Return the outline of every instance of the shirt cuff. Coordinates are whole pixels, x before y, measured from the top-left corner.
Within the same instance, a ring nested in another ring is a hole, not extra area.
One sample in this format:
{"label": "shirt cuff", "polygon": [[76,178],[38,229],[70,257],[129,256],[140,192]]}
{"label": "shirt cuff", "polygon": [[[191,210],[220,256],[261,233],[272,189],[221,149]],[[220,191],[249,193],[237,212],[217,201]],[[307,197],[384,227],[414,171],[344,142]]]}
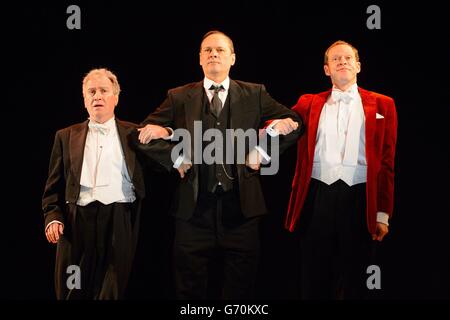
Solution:
{"label": "shirt cuff", "polygon": [[273,120],[270,125],[266,128],[266,132],[272,137],[275,137],[279,135],[279,131],[273,128],[281,119],[276,119],[278,120]]}
{"label": "shirt cuff", "polygon": [[169,127],[165,127],[166,130],[170,132],[170,135],[166,137],[161,138],[164,140],[170,140],[172,139],[174,135],[174,131],[173,129]]}
{"label": "shirt cuff", "polygon": [[173,168],[178,169],[182,163],[184,159],[184,155],[180,155],[176,160],[174,163]]}
{"label": "shirt cuff", "polygon": [[389,226],[388,219],[389,221],[389,215],[387,213],[383,212],[377,212],[377,222],[383,223],[384,224],[388,226]]}
{"label": "shirt cuff", "polygon": [[263,158],[263,159],[267,161],[268,164],[271,160],[271,158],[266,152],[266,151],[259,146],[255,146],[254,149],[256,149]]}
{"label": "shirt cuff", "polygon": [[56,223],[60,224],[64,226],[64,224],[60,221],[57,220],[53,220],[47,224],[45,228],[45,232],[47,230],[50,225]]}

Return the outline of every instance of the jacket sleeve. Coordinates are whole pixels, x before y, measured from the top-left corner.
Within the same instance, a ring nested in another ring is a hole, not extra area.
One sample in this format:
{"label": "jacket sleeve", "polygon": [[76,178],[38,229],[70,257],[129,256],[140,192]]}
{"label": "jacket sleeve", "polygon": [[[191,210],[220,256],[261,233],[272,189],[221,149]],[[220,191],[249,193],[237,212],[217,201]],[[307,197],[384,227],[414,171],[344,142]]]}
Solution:
{"label": "jacket sleeve", "polygon": [[63,213],[65,194],[65,181],[64,172],[63,149],[61,135],[59,131],[55,136],[54,142],[50,158],[48,175],[42,199],[42,208],[44,215],[44,228],[50,221],[56,220],[64,223]]}
{"label": "jacket sleeve", "polygon": [[[172,150],[174,148],[174,144],[169,141],[161,139],[153,140],[147,144],[142,144],[138,139],[138,133],[137,131],[132,134],[132,143],[137,151],[151,164],[157,163],[162,166],[168,171],[172,170],[173,162],[171,158]],[[174,123],[174,105],[173,96],[170,91],[169,91],[165,100],[155,111],[148,115],[141,125],[144,126],[148,124],[158,125],[164,127],[173,127]]]}
{"label": "jacket sleeve", "polygon": [[385,119],[385,127],[384,138],[382,148],[381,166],[379,171],[377,185],[378,189],[377,204],[377,211],[388,213],[391,217],[393,211],[394,203],[394,165],[396,145],[397,135],[397,116],[395,104],[393,99],[388,98],[386,112],[384,115]]}
{"label": "jacket sleeve", "polygon": [[[261,118],[262,122],[265,123],[270,120],[288,118],[292,118],[293,121],[298,122],[299,125],[297,129],[285,136],[279,136],[280,141],[279,150],[280,153],[284,152],[287,148],[296,142],[298,138],[304,131],[302,118],[297,113],[274,100],[267,92],[264,85],[261,85],[260,90]],[[268,145],[268,150],[270,153],[270,142]]]}

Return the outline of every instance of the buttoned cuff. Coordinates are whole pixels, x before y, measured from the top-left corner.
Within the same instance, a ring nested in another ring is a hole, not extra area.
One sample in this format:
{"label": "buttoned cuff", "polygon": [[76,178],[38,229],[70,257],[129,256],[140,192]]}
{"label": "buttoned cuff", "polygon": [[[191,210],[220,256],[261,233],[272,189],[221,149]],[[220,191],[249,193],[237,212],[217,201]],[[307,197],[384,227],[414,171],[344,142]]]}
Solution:
{"label": "buttoned cuff", "polygon": [[48,227],[52,224],[56,223],[60,224],[64,226],[64,225],[61,221],[55,220],[53,220],[47,224],[45,228],[45,231],[47,231]]}
{"label": "buttoned cuff", "polygon": [[163,127],[172,134],[169,135],[169,136],[161,138],[164,140],[171,140],[173,138],[174,134],[174,130],[172,128],[168,127]]}
{"label": "buttoned cuff", "polygon": [[184,158],[184,155],[180,155],[176,160],[174,163],[173,168],[178,169],[183,162]]}
{"label": "buttoned cuff", "polygon": [[268,163],[271,161],[271,157],[268,155],[266,151],[259,146],[258,146],[253,147],[257,150],[264,160]]}
{"label": "buttoned cuff", "polygon": [[377,222],[383,223],[384,224],[388,226],[389,226],[388,219],[389,221],[389,215],[387,213],[383,212],[377,212]]}
{"label": "buttoned cuff", "polygon": [[279,131],[273,128],[281,119],[277,119],[277,120],[272,121],[270,125],[266,128],[266,132],[272,137],[275,137],[279,135]]}

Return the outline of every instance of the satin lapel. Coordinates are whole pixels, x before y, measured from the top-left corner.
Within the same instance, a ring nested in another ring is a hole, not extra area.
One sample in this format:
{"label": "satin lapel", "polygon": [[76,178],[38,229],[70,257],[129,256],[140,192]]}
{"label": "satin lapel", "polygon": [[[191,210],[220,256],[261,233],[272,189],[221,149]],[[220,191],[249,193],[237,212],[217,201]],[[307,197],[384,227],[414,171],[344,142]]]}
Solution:
{"label": "satin lapel", "polygon": [[315,148],[317,132],[321,113],[324,106],[331,91],[331,89],[316,95],[312,98],[311,105],[308,122],[308,129],[307,127],[308,133],[308,159],[312,162],[313,160]]}
{"label": "satin lapel", "polygon": [[88,121],[85,122],[73,128],[70,133],[69,144],[70,157],[71,165],[71,169],[74,175],[79,183],[81,176],[81,170],[83,161],[83,157],[86,140],[88,128]]}
{"label": "satin lapel", "polygon": [[367,150],[374,150],[374,143],[376,128],[376,103],[375,99],[372,94],[368,91],[361,88],[358,88],[361,98],[365,116],[365,127],[366,149],[366,157],[369,165],[369,155]]}
{"label": "satin lapel", "polygon": [[122,149],[124,153],[126,163],[129,175],[131,180],[133,180],[134,171],[135,167],[135,152],[132,151],[128,142],[128,137],[132,130],[135,130],[135,128],[131,127],[126,128],[121,121],[116,118],[116,124],[119,136],[121,143]]}
{"label": "satin lapel", "polygon": [[243,119],[242,114],[242,110],[243,110],[240,106],[240,101],[242,97],[242,90],[238,84],[234,80],[230,80],[230,86],[228,95],[227,99],[230,99],[230,128],[233,129],[246,127],[241,124],[241,122]]}

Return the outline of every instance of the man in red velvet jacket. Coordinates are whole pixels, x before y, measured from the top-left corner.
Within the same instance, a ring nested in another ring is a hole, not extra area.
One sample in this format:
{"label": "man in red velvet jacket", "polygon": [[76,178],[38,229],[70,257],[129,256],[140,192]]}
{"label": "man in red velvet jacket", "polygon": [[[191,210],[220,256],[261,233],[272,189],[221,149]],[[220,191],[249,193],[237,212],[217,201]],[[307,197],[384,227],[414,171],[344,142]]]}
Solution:
{"label": "man in red velvet jacket", "polygon": [[366,292],[367,269],[373,241],[381,241],[388,231],[388,221],[393,211],[395,145],[397,136],[397,116],[393,98],[359,88],[356,81],[361,68],[357,49],[345,41],[336,41],[325,51],[324,68],[325,74],[331,78],[333,88],[323,93],[302,95],[294,109],[304,119],[305,133],[298,141],[297,166],[285,225],[291,232],[298,226],[301,241],[301,296],[306,299],[363,298]]}

